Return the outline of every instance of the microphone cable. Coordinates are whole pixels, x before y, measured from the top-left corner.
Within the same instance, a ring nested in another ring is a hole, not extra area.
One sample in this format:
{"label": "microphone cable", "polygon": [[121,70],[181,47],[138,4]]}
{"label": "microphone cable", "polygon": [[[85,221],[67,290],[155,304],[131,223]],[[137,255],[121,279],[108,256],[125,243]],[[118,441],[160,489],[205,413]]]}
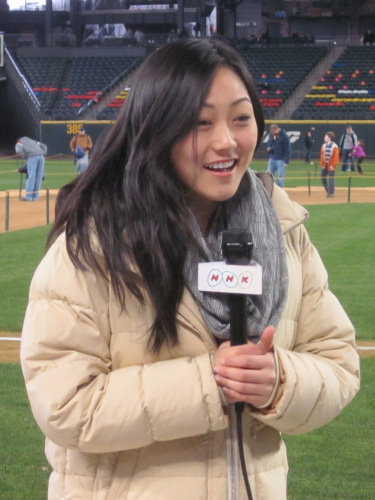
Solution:
{"label": "microphone cable", "polygon": [[240,464],[244,482],[248,500],[253,500],[253,498],[249,481],[247,471],[245,458],[243,441],[242,422],[242,414],[244,407],[244,403],[235,403],[236,423],[237,428],[238,448],[239,452]]}
{"label": "microphone cable", "polygon": [[[233,294],[229,296],[230,314],[230,341],[231,345],[241,345],[246,344],[247,340],[246,333],[246,295]],[[242,416],[245,406],[243,402],[234,403],[236,418],[237,436],[240,464],[248,500],[253,500],[251,489],[248,477],[244,452]]]}

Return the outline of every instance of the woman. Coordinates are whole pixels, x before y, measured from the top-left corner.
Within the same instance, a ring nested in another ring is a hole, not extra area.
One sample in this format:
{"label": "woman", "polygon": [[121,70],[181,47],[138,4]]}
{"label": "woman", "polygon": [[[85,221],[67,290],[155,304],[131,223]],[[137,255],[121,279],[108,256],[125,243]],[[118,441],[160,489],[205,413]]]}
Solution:
{"label": "woman", "polygon": [[363,161],[366,156],[364,140],[359,138],[357,146],[352,147],[353,151],[351,156],[357,159],[356,167],[359,174],[363,176],[363,172],[362,165]]}
{"label": "woman", "polygon": [[[60,192],[56,219],[49,241],[56,238],[33,278],[23,332],[21,363],[34,416],[46,437],[46,453],[53,470],[49,483],[49,499],[81,498],[173,500],[246,498],[239,476],[232,422],[232,402],[246,402],[243,422],[246,460],[254,500],[286,499],[287,460],[280,432],[297,434],[310,431],[333,419],[358,391],[358,358],[355,350],[353,326],[328,288],[326,271],[304,228],[307,211],[289,200],[283,190],[273,186],[272,201],[264,185],[248,167],[263,134],[263,116],[252,79],[235,51],[217,41],[187,40],[170,43],[152,54],[141,66],[128,99],[115,124],[96,146],[89,169]],[[251,230],[254,242],[253,258],[263,266],[263,295],[247,302],[248,345],[229,346],[229,310],[225,299],[218,294],[204,294],[197,289],[197,263],[221,259],[220,238],[222,230],[240,227]]]}

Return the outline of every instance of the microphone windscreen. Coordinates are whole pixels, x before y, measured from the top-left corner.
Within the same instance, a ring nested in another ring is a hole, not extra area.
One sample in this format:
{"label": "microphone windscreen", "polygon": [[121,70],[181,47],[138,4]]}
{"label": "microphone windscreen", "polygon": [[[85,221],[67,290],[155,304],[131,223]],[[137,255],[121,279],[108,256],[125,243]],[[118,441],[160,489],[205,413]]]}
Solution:
{"label": "microphone windscreen", "polygon": [[241,265],[248,265],[251,260],[253,248],[253,241],[251,232],[246,229],[231,229],[222,231],[222,253],[225,260],[228,264]]}

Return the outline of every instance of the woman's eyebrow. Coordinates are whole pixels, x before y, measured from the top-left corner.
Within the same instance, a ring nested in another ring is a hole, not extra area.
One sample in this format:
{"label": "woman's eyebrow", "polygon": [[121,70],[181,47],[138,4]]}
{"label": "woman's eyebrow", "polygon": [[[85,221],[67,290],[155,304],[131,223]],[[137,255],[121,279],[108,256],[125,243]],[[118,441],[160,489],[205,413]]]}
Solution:
{"label": "woman's eyebrow", "polygon": [[[236,100],[230,104],[231,107],[235,107],[236,106],[242,102],[246,101],[250,103],[251,105],[251,101],[249,97],[243,97]],[[203,107],[210,108],[215,108],[215,105],[209,103],[205,103],[204,102]]]}

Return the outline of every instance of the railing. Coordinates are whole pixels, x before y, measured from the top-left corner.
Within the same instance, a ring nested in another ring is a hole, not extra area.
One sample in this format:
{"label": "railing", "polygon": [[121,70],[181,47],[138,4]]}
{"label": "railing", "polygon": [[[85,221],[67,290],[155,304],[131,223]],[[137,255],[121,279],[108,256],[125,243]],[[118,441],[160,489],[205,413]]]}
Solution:
{"label": "railing", "polygon": [[41,105],[35,94],[24,76],[19,70],[6,46],[4,51],[5,57],[5,64],[7,73],[13,83],[21,94],[22,95],[27,95],[29,101],[33,107],[35,112],[39,114],[41,109]]}
{"label": "railing", "polygon": [[79,109],[77,113],[78,116],[90,109],[95,104],[100,100],[111,90],[132,72],[136,68],[136,63],[134,63],[128,67],[122,72],[118,75],[103,89],[98,93],[90,100],[88,101],[86,105]]}

